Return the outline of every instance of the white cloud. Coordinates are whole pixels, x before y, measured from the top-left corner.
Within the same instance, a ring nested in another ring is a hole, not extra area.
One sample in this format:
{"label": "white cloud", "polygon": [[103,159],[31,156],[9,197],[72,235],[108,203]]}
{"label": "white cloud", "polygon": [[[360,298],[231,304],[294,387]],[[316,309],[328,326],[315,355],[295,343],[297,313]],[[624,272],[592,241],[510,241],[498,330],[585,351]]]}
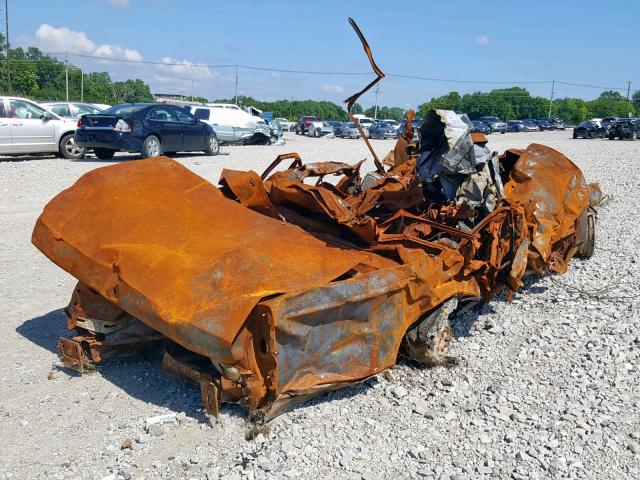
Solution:
{"label": "white cloud", "polygon": [[143,60],[142,55],[137,51],[113,44],[106,44],[98,45],[89,38],[85,33],[72,30],[66,27],[57,28],[47,24],[42,24],[36,31],[36,39],[35,43],[45,52],[65,52],[92,55],[107,59],[123,59],[135,61],[139,61]]}
{"label": "white cloud", "polygon": [[120,8],[127,8],[130,4],[129,0],[106,0],[107,3],[112,6]]}
{"label": "white cloud", "polygon": [[484,46],[488,45],[490,42],[490,40],[488,36],[486,35],[479,35],[475,40],[476,44]]}
{"label": "white cloud", "polygon": [[204,79],[219,76],[219,74],[210,70],[204,63],[194,63],[187,60],[179,60],[168,57],[164,57],[162,60],[163,65],[156,65],[156,70],[160,73],[166,73],[171,75],[193,79]]}
{"label": "white cloud", "polygon": [[274,79],[280,79],[281,77],[280,73],[276,72],[272,72],[271,74],[271,78]]}
{"label": "white cloud", "polygon": [[326,93],[337,94],[342,94],[344,93],[344,89],[342,86],[338,85],[327,84],[323,84],[321,87],[321,91]]}
{"label": "white cloud", "polygon": [[118,45],[112,45],[107,44],[101,45],[93,52],[93,55],[106,58],[120,58],[132,61],[139,61],[144,60],[142,56],[138,51],[125,48]]}
{"label": "white cloud", "polygon": [[65,51],[72,53],[92,54],[96,48],[96,44],[88,38],[84,32],[77,32],[65,27],[60,28],[56,28],[48,24],[43,24],[36,30],[36,39],[42,47],[48,51],[52,51],[56,52]]}

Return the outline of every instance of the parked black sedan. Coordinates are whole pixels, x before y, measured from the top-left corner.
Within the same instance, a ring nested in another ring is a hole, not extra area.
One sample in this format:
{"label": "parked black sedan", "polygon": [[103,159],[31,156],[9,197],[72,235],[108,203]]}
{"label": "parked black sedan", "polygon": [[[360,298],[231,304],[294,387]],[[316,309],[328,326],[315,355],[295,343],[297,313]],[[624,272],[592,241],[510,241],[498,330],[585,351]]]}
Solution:
{"label": "parked black sedan", "polygon": [[475,132],[480,133],[487,135],[491,133],[491,129],[488,125],[483,122],[475,120],[473,121],[472,122],[473,126],[471,130],[471,132]]}
{"label": "parked black sedan", "polygon": [[219,151],[219,143],[212,126],[200,121],[182,108],[164,104],[137,104],[116,105],[99,114],[82,116],[78,121],[78,127],[75,134],[76,143],[81,146],[92,149],[99,159],[111,159],[116,151],[131,152],[140,152],[144,158],[160,156],[164,153],[174,153],[180,151],[203,151],[209,155],[216,155]]}
{"label": "parked black sedan", "polygon": [[585,121],[578,126],[573,129],[573,139],[582,138],[604,138],[606,132],[605,128],[601,126],[598,122],[592,121]]}

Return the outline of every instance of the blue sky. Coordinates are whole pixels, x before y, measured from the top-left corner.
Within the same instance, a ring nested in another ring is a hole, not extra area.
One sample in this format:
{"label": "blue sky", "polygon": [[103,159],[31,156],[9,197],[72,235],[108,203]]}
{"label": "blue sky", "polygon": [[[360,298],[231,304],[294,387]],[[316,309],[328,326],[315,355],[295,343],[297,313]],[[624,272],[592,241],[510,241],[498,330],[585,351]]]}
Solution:
{"label": "blue sky", "polygon": [[[513,2],[509,1],[379,1],[233,0],[9,0],[11,45],[35,45],[48,52],[71,52],[101,57],[105,60],[69,56],[71,61],[86,70],[108,71],[114,79],[142,77],[157,92],[201,95],[211,99],[232,97],[235,86],[234,69],[197,66],[241,63],[260,67],[329,72],[369,72],[369,65],[358,40],[346,19],[353,16],[368,39],[378,65],[386,72],[442,79],[466,80],[470,83],[385,78],[380,85],[379,103],[383,105],[409,107],[452,90],[463,93],[507,86],[480,82],[512,82],[528,88],[533,94],[548,96],[552,85],[518,83],[552,80],[624,89],[630,80],[632,92],[640,87],[640,66],[638,50],[638,25],[640,1],[624,1],[615,6],[602,0]],[[282,98],[331,100],[338,103],[366,84],[374,76],[293,74],[239,69],[239,94],[269,100]],[[588,99],[600,95],[599,89],[556,84],[556,97],[577,96]],[[364,106],[373,104],[374,96],[371,92],[361,99]],[[133,63],[139,60],[166,63],[162,65]],[[111,61],[110,58],[129,59],[129,63]]]}

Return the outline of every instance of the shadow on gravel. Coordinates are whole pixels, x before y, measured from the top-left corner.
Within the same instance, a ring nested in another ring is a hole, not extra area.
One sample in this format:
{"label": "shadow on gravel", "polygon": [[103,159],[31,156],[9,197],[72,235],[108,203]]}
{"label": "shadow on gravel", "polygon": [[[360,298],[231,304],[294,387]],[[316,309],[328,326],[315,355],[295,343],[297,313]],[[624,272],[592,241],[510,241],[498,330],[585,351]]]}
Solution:
{"label": "shadow on gravel", "polygon": [[[206,422],[207,418],[202,410],[202,406],[199,387],[172,375],[162,369],[162,346],[156,346],[128,356],[105,360],[97,367],[97,371],[84,375],[99,375],[131,396],[142,401],[178,412],[182,412],[200,422]],[[16,332],[33,343],[57,355],[58,351],[57,347],[58,339],[62,336],[69,336],[66,319],[61,309],[55,309],[46,314],[26,321],[16,328]],[[242,408],[234,404],[222,404],[221,413],[243,418],[246,416]],[[73,377],[80,376],[74,370],[59,368]]]}
{"label": "shadow on gravel", "polygon": [[27,161],[48,160],[55,159],[59,158],[52,154],[48,155],[47,154],[43,155],[32,155],[10,156],[0,156],[0,162],[19,162]]}
{"label": "shadow on gravel", "polygon": [[53,353],[57,353],[57,344],[59,337],[68,334],[66,318],[61,309],[56,309],[44,315],[26,321],[21,325],[16,328],[16,332],[37,345]]}
{"label": "shadow on gravel", "polygon": [[[90,155],[78,160],[73,160],[74,163],[113,164],[115,164],[126,161],[142,160],[143,158],[139,154],[117,155],[110,159],[100,159],[94,156]],[[167,154],[162,154],[174,159],[199,157],[204,158],[215,158],[200,152],[183,152],[185,153]],[[223,155],[228,155],[228,153],[219,152],[218,156]]]}

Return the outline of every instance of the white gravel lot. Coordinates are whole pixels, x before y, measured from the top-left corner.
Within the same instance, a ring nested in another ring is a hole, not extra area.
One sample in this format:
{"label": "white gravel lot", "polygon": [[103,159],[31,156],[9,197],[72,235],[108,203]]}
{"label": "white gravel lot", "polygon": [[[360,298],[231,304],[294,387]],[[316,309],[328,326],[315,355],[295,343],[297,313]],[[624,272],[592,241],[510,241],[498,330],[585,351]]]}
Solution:
{"label": "white gravel lot", "polygon": [[[539,141],[562,151],[583,169],[589,181],[597,181],[614,200],[600,209],[595,256],[589,260],[574,260],[567,275],[530,280],[510,305],[502,296],[457,320],[451,351],[463,360],[457,367],[422,370],[403,364],[360,385],[326,395],[275,420],[268,431],[251,441],[244,438],[249,428],[240,409],[226,405],[218,422],[210,422],[203,416],[198,389],[162,371],[158,360],[134,357],[106,362],[96,373],[79,377],[57,368],[56,340],[67,331],[61,308],[67,305],[75,280],[44,257],[29,241],[33,225],[46,202],[88,170],[113,163],[90,158],[76,162],[54,158],[0,160],[0,302],[4,313],[0,331],[0,479],[191,478],[195,479],[334,478],[342,479],[455,478],[640,478],[640,301],[639,141],[570,140],[570,131],[490,135],[490,147],[498,151]],[[224,147],[220,157],[180,156],[179,161],[215,184],[222,168],[263,170],[278,153],[298,151],[306,162],[326,160],[353,162],[370,156],[362,140],[313,139],[287,134],[287,146]],[[166,412],[182,412],[177,421],[145,434],[145,419]],[[393,145],[393,141],[372,141],[383,156]],[[132,439],[132,449],[120,449],[125,440]],[[590,296],[574,291],[574,287],[593,292]],[[117,156],[115,162],[135,157]]]}

